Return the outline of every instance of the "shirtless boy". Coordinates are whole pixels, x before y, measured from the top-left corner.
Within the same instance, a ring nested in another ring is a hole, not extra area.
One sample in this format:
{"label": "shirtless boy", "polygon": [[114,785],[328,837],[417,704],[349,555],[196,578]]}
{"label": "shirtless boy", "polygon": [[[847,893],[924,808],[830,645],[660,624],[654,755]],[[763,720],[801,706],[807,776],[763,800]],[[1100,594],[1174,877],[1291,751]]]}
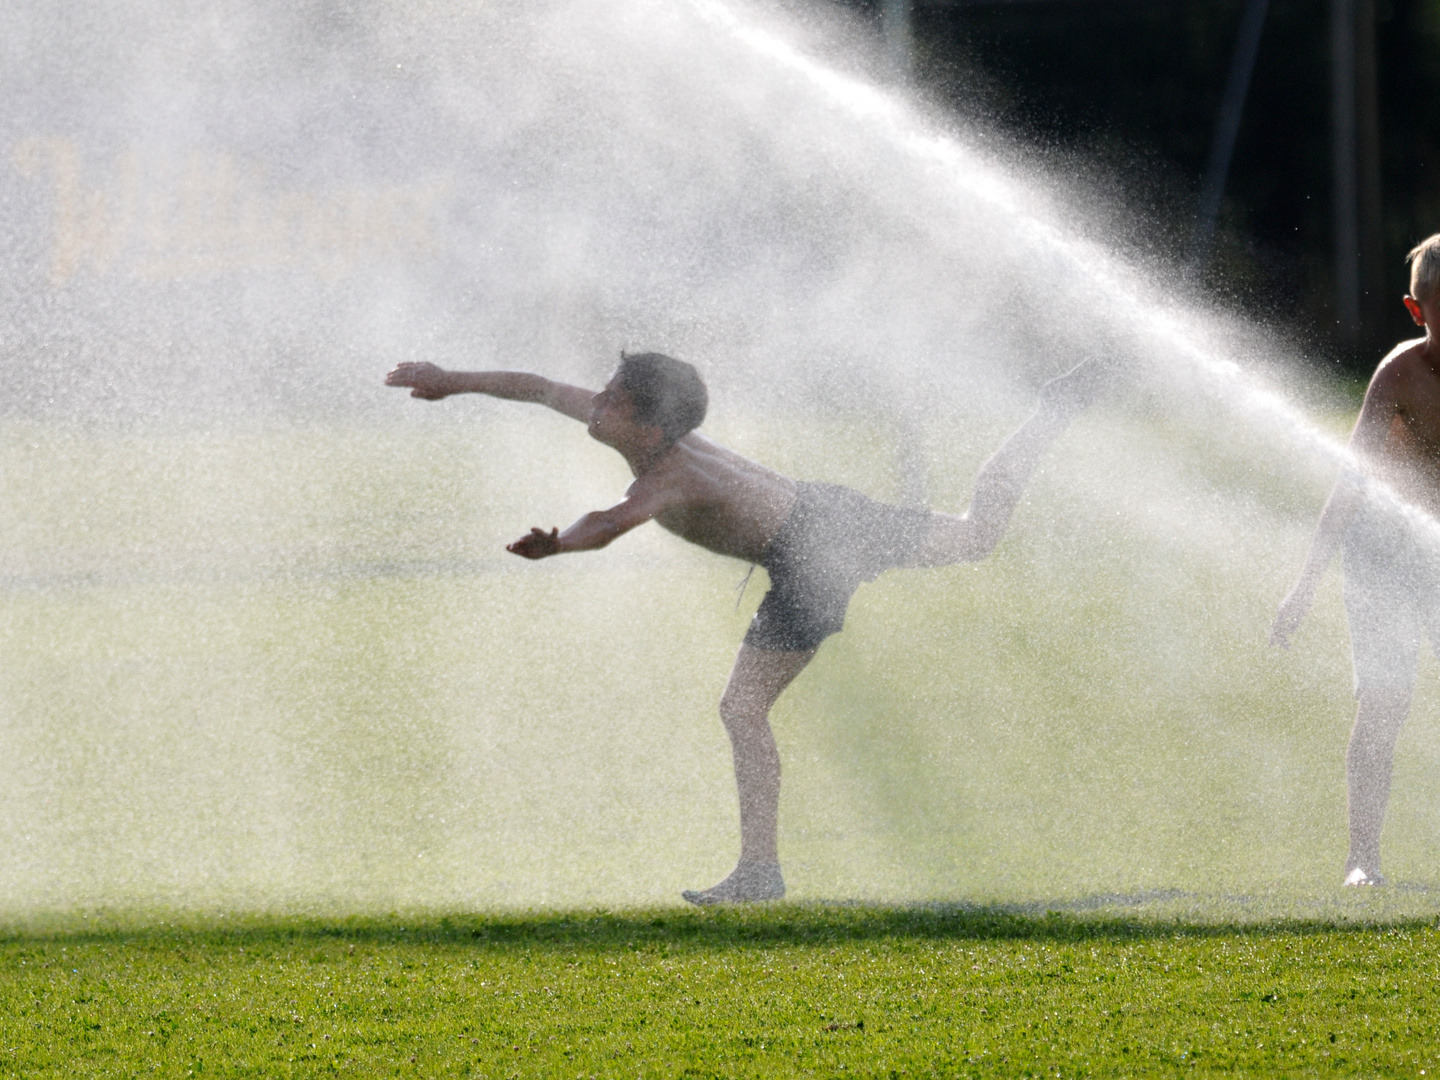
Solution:
{"label": "shirtless boy", "polygon": [[610,508],[587,513],[563,531],[534,528],[507,549],[529,560],[600,548],[652,518],[670,532],[714,552],[766,567],[771,583],[741,646],[720,703],[720,715],[730,739],[740,804],[741,844],[738,866],[724,881],[704,891],[685,891],[685,899],[698,905],[779,899],[785,890],[777,853],[777,816],[781,767],[767,715],[775,701],[814,656],[823,639],[841,630],[849,601],[858,586],[890,568],[939,566],[983,559],[999,541],[1026,482],[1044,451],[1092,396],[1098,384],[1092,363],[1046,384],[1039,408],[982,468],[969,512],[958,516],[884,505],[846,487],[791,480],[708,440],[695,430],[707,414],[707,390],[693,366],[660,354],[626,355],[605,389],[599,393],[520,372],[450,372],[428,363],[401,363],[386,378],[387,385],[412,388],[412,396],[432,400],[467,392],[541,404],[587,424],[590,436],[623,454],[635,477],[621,502]]}
{"label": "shirtless boy", "polygon": [[1357,711],[1346,757],[1350,846],[1343,879],[1346,886],[1382,885],[1379,841],[1389,795],[1395,743],[1410,706],[1422,626],[1434,649],[1440,641],[1440,552],[1434,540],[1419,537],[1395,506],[1367,491],[1367,476],[1380,481],[1396,496],[1434,518],[1440,516],[1440,322],[1440,235],[1436,234],[1410,252],[1411,289],[1404,302],[1414,322],[1425,329],[1424,337],[1399,344],[1382,360],[1369,385],[1349,443],[1365,473],[1342,472],[1324,508],[1298,582],[1279,608],[1270,639],[1284,648],[1312,603],[1319,579],[1338,550],[1344,546],[1345,602],[1351,638]]}

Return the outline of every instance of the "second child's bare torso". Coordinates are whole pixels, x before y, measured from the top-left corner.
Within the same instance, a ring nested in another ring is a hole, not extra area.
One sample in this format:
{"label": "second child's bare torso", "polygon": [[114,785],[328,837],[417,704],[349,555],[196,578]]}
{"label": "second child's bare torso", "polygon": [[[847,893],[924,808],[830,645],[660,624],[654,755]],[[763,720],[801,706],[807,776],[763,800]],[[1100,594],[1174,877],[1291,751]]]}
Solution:
{"label": "second child's bare torso", "polygon": [[1375,376],[1372,392],[1381,407],[1368,422],[1375,427],[1357,448],[1368,458],[1370,466],[1400,497],[1440,517],[1440,373],[1424,339],[1400,345],[1383,361]]}
{"label": "second child's bare torso", "polygon": [[796,499],[796,482],[692,432],[677,442],[633,483],[626,497],[644,497],[656,507],[652,518],[667,530],[710,551],[757,563],[787,518]]}

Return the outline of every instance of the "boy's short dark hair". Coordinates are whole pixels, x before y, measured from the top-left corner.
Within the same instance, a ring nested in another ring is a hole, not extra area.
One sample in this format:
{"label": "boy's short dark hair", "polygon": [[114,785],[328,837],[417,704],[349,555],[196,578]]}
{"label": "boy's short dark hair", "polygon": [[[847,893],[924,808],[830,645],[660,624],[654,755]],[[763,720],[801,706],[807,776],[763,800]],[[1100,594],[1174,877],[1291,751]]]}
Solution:
{"label": "boy's short dark hair", "polygon": [[659,353],[626,354],[622,351],[617,375],[619,388],[629,396],[634,405],[634,420],[640,424],[659,427],[668,443],[673,443],[703,423],[708,407],[708,392],[697,370],[690,364]]}

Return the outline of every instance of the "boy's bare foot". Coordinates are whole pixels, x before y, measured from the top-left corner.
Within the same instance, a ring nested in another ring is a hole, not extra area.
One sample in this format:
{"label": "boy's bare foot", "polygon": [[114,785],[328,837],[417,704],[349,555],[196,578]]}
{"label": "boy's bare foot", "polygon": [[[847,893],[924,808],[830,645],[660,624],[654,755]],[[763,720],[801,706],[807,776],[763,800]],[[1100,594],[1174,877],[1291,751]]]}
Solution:
{"label": "boy's bare foot", "polygon": [[717,885],[702,891],[686,890],[681,894],[687,902],[700,906],[757,902],[783,899],[785,892],[785,887],[779,864],[741,860],[729,876]]}
{"label": "boy's bare foot", "polygon": [[1342,884],[1347,887],[1359,887],[1382,886],[1387,884],[1386,879],[1377,872],[1371,873],[1358,866],[1349,871]]}

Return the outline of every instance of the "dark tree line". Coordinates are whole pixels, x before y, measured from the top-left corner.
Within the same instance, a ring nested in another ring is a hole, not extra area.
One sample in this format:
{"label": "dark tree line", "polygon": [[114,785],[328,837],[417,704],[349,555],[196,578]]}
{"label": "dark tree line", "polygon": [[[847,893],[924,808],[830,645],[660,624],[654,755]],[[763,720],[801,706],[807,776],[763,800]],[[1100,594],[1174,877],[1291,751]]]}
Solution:
{"label": "dark tree line", "polygon": [[[1440,230],[1440,0],[1353,0],[1361,45],[1361,163],[1370,165],[1372,209],[1361,213],[1362,296],[1358,331],[1343,332],[1337,307],[1336,216],[1332,90],[1333,71],[1332,0],[1270,0],[1221,203],[1215,242],[1202,272],[1206,285],[1271,320],[1289,324],[1310,338],[1321,352],[1360,373],[1372,369],[1380,347],[1414,331],[1398,299],[1408,288],[1404,254],[1418,240]],[[923,90],[963,113],[983,114],[1032,142],[1093,162],[1145,219],[1154,244],[1185,257],[1246,0],[911,0],[912,77]],[[883,0],[851,0],[849,6],[880,19]]]}

